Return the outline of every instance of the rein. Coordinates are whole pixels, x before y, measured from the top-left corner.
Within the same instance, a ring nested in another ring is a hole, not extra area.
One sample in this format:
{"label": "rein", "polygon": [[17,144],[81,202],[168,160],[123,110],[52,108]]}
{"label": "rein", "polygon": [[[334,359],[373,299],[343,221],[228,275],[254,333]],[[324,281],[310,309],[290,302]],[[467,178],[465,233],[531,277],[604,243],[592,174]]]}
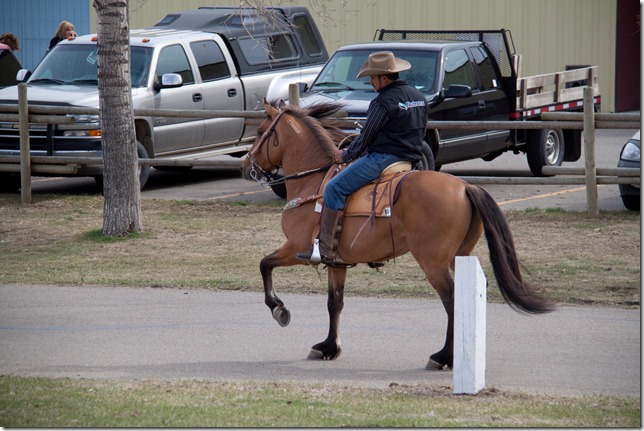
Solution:
{"label": "rein", "polygon": [[[286,183],[286,180],[302,178],[315,173],[327,170],[333,166],[333,162],[327,165],[300,172],[285,176],[281,176],[277,175],[277,168],[272,172],[268,172],[262,169],[256,161],[255,156],[260,150],[262,146],[272,134],[276,132],[276,127],[278,122],[281,118],[285,111],[280,110],[278,114],[273,120],[268,128],[250,150],[248,156],[251,163],[251,170],[249,174],[252,179],[263,184],[267,187],[278,184]],[[279,146],[279,139],[276,133],[275,136],[273,146]],[[266,146],[266,158],[271,164],[269,152],[269,146]]]}

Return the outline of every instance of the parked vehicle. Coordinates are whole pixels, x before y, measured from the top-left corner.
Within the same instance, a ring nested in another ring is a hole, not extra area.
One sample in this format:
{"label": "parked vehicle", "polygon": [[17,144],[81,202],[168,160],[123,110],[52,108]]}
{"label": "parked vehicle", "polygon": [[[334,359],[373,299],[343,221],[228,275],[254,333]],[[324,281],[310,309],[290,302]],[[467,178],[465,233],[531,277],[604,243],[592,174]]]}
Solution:
{"label": "parked vehicle", "polygon": [[[589,67],[523,78],[519,77],[520,57],[514,51],[510,30],[478,31],[416,31],[377,30],[375,42],[346,45],[335,52],[313,83],[300,95],[300,106],[306,106],[320,102],[334,101],[344,104],[347,118],[364,121],[369,103],[376,95],[367,78],[356,79],[361,66],[372,52],[388,50],[413,64],[411,70],[401,73],[401,78],[425,93],[427,98],[429,119],[436,121],[463,121],[475,123],[485,121],[526,121],[539,120],[542,112],[555,111],[583,111],[583,86],[589,85],[594,88],[595,109],[599,112],[601,99],[597,82],[597,67]],[[530,130],[486,130],[471,127],[460,129],[427,129],[425,152],[432,151],[437,169],[445,164],[477,158],[489,161],[508,151],[525,153],[532,173],[541,177],[543,166],[559,166],[564,161],[577,161],[581,154],[581,134],[579,130],[534,129]]]}
{"label": "parked vehicle", "polygon": [[9,86],[16,85],[17,83],[16,77],[17,73],[22,67],[20,62],[11,49],[4,49],[0,48],[0,89]]}
{"label": "parked vehicle", "polygon": [[[637,131],[627,142],[623,147],[620,154],[620,159],[618,163],[618,167],[636,168],[641,169],[640,152],[640,131]],[[621,198],[624,205],[627,209],[635,211],[640,211],[640,188],[639,184],[619,184],[619,189]]]}
{"label": "parked vehicle", "polygon": [[[328,59],[328,53],[317,28],[307,9],[303,7],[267,8],[260,13],[255,9],[205,7],[199,9],[169,14],[152,28],[130,31],[131,57],[132,101],[134,109],[235,110],[263,110],[262,99],[288,98],[288,84],[298,82],[311,83]],[[134,118],[139,158],[200,158],[225,154],[243,156],[255,140],[257,126],[247,126],[243,118],[218,118],[200,119],[149,116]],[[85,35],[72,40],[60,42],[43,60],[27,79],[29,104],[98,108],[98,52],[96,35]],[[101,120],[97,115],[76,115],[73,125],[30,124],[31,155],[102,157]],[[16,122],[0,122],[0,155],[19,155],[19,134]],[[101,165],[80,163],[69,176],[94,176],[100,185],[102,180]],[[0,104],[17,104],[17,86],[0,89]],[[0,188],[15,188],[16,180],[0,176]],[[141,169],[141,187],[145,185],[146,169]],[[24,78],[28,71],[20,71]]]}

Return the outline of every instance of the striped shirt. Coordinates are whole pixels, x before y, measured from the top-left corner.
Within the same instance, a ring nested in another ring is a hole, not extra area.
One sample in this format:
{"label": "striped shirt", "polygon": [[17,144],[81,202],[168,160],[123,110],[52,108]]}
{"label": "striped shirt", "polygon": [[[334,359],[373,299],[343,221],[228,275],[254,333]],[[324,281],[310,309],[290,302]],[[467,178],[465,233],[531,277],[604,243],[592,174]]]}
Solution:
{"label": "striped shirt", "polygon": [[365,124],[357,138],[353,140],[351,144],[345,150],[342,155],[343,160],[348,163],[360,157],[373,141],[379,130],[387,123],[388,119],[386,110],[381,104],[376,101],[372,101],[369,106],[367,113],[367,118]]}

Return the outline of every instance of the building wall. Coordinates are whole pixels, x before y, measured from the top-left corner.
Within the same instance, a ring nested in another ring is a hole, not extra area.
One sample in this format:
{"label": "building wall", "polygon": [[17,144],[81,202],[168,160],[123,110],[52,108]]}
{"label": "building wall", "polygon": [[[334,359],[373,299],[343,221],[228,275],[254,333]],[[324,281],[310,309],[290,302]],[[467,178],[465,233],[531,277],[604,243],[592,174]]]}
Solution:
{"label": "building wall", "polygon": [[[316,1],[308,0],[250,0],[251,4],[307,6],[312,11],[331,55],[340,46],[350,43],[372,40],[375,30],[379,28],[433,29],[442,30],[460,29],[483,30],[506,28],[511,30],[517,54],[522,54],[522,76],[528,76],[564,70],[567,65],[599,65],[599,80],[602,97],[602,111],[609,112],[614,110],[616,26],[616,0],[345,0],[341,2],[337,0]],[[228,0],[160,0],[134,1],[130,0],[130,27],[137,28],[152,26],[168,13],[196,8],[205,4],[209,6],[231,6],[240,2]],[[95,11],[92,17],[95,30]]]}
{"label": "building wall", "polygon": [[13,33],[19,40],[20,50],[15,53],[24,68],[33,70],[43,57],[49,45],[50,40],[54,35],[60,22],[65,20],[73,23],[78,34],[85,34],[90,32],[90,3],[86,0],[2,0],[2,11],[0,15],[0,34],[8,32]]}

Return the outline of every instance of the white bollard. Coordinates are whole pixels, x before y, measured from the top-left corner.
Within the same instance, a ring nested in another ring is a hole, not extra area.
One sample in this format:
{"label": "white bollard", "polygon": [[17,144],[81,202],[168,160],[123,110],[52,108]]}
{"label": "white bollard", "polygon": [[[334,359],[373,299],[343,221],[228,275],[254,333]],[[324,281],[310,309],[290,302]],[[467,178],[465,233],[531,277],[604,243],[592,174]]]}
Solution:
{"label": "white bollard", "polygon": [[486,292],[487,282],[477,257],[469,256],[457,256],[455,263],[454,323],[454,349],[453,366],[454,394],[475,394],[485,387],[486,346]]}

